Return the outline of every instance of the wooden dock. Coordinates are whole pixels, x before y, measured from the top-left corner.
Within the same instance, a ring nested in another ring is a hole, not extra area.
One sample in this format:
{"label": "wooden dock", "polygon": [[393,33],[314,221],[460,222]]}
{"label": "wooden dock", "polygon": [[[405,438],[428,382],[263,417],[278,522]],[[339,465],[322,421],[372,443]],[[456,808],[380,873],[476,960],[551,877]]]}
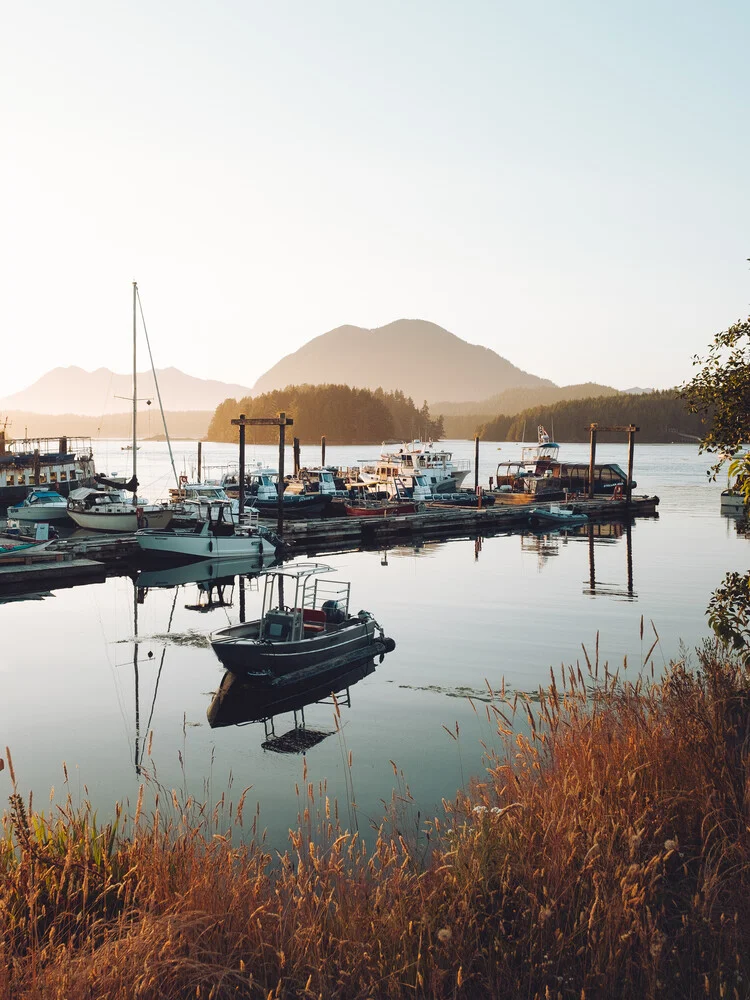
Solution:
{"label": "wooden dock", "polygon": [[[351,517],[304,521],[290,521],[284,527],[284,544],[290,555],[328,553],[392,545],[414,538],[425,540],[486,536],[522,530],[528,526],[530,511],[545,504],[533,502],[525,504],[497,504],[483,509],[446,507],[427,504],[423,511],[409,515],[374,517]],[[597,499],[575,501],[575,507],[588,516],[591,522],[623,521],[633,517],[656,516],[659,497],[633,497],[630,502],[626,500]]]}
{"label": "wooden dock", "polygon": [[[368,517],[352,517],[289,521],[285,524],[283,537],[285,552],[289,557],[351,551],[392,546],[414,540],[446,540],[452,538],[476,538],[523,530],[527,527],[531,510],[545,505],[533,502],[525,504],[498,504],[482,509],[449,507],[427,504],[424,510],[409,515]],[[74,582],[102,582],[106,576],[137,568],[145,562],[144,557],[133,535],[92,535],[87,537],[77,536],[57,541],[52,548],[36,554],[20,554],[11,562],[4,560],[0,565],[0,593],[20,588],[28,590],[36,586],[67,586]],[[606,499],[577,500],[574,505],[594,523],[625,521],[635,517],[657,515],[658,497],[633,497],[631,501]]]}

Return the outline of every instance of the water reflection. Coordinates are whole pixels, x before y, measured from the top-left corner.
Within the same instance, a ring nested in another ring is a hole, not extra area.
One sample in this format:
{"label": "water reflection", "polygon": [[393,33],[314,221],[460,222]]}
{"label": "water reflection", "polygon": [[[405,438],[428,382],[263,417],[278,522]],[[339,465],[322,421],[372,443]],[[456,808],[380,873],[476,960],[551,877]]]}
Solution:
{"label": "water reflection", "polygon": [[[361,680],[375,672],[375,661],[371,657],[327,670],[317,670],[313,676],[301,677],[298,672],[288,677],[279,677],[264,685],[227,671],[206,712],[211,729],[250,723],[263,723],[265,738],[261,745],[263,749],[281,753],[304,753],[333,733],[334,729],[308,728],[305,718],[305,708],[315,704],[334,704],[334,695],[337,712],[343,707],[351,707],[350,689]],[[292,713],[293,727],[277,736],[276,727],[277,716]]]}
{"label": "water reflection", "polygon": [[[590,523],[572,531],[534,532],[521,536],[521,550],[526,554],[532,554],[536,557],[538,573],[542,570],[550,559],[559,556],[563,548],[570,544],[586,541],[588,546],[588,562],[589,574],[582,591],[586,596],[603,596],[636,600],[638,595],[634,588],[633,575],[633,533],[632,522],[622,523]],[[620,542],[625,537],[625,581],[621,583],[610,583],[596,579],[596,552],[599,547]]]}

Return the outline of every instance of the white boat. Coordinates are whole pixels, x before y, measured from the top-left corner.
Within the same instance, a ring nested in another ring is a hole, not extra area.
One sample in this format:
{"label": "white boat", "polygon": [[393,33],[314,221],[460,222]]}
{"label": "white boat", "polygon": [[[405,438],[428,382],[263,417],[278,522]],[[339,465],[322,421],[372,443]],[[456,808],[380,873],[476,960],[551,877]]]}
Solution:
{"label": "white boat", "polygon": [[428,486],[431,492],[457,492],[472,468],[467,460],[453,460],[452,453],[448,451],[435,449],[433,443],[415,440],[410,442],[401,444],[398,450],[390,450],[384,442],[380,460],[374,465],[365,465],[360,471],[360,480],[370,487],[381,485],[385,487],[399,477],[410,477],[417,471],[426,477]]}
{"label": "white boat", "polygon": [[35,522],[47,522],[64,520],[68,519],[67,500],[55,491],[42,489],[33,489],[21,504],[8,508],[7,513],[8,518],[20,521]]}
{"label": "white boat", "polygon": [[236,525],[220,517],[217,521],[202,521],[192,530],[154,530],[155,526],[136,531],[135,537],[141,550],[153,556],[174,559],[234,559],[275,555],[281,543],[276,535],[264,528],[259,528],[256,517],[246,524]]}
{"label": "white boat", "polygon": [[[69,516],[78,526],[87,530],[118,533],[125,532],[134,532],[139,528],[152,528],[159,529],[168,527],[173,517],[173,510],[160,505],[150,505],[140,501],[136,494],[138,484],[137,475],[137,385],[136,344],[138,293],[137,283],[133,281],[133,349],[132,443],[129,447],[132,457],[132,478],[122,489],[118,488],[119,483],[101,476],[96,478],[108,488],[75,490],[69,494],[68,507]],[[161,399],[157,382],[157,393],[162,414]],[[125,490],[132,492],[132,498],[125,496]]]}
{"label": "white boat", "polygon": [[176,516],[193,520],[211,519],[212,511],[217,511],[219,507],[224,507],[224,518],[236,521],[239,513],[239,503],[237,499],[231,499],[221,485],[214,483],[190,483],[181,477],[179,487],[169,489],[169,500],[175,511]]}
{"label": "white boat", "polygon": [[266,681],[295,672],[313,672],[330,669],[332,663],[343,666],[348,662],[384,653],[395,648],[395,641],[385,637],[383,629],[369,612],[363,610],[354,615],[349,612],[350,583],[320,579],[321,575],[332,571],[331,567],[314,561],[291,564],[266,571],[262,612],[259,619],[221,629],[211,635],[211,646],[224,667],[249,679]]}
{"label": "white boat", "polygon": [[140,528],[166,529],[175,515],[172,508],[155,505],[141,504],[135,507],[130,497],[122,490],[82,488],[71,493],[68,500],[67,510],[69,515],[78,526],[87,530],[120,533],[135,532]]}

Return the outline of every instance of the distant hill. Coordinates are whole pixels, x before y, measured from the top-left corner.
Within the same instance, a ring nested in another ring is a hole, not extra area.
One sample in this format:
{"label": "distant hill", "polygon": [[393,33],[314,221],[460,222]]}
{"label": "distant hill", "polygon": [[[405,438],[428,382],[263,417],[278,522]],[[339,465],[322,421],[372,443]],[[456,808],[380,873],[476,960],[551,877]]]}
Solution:
{"label": "distant hill", "polygon": [[[526,440],[532,438],[527,429],[541,424],[554,433],[557,442],[585,442],[589,440],[591,422],[597,422],[603,425],[620,426],[634,422],[640,429],[636,439],[639,443],[695,443],[705,434],[704,419],[702,415],[689,412],[685,402],[678,397],[676,389],[653,391],[637,395],[620,393],[614,396],[562,401],[549,406],[534,407],[515,415],[499,415],[480,429],[480,436],[489,441],[522,441],[524,426],[527,430]],[[624,440],[624,434],[599,431],[599,441]]]}
{"label": "distant hill", "polygon": [[[7,438],[77,436],[95,439],[122,438],[130,439],[132,433],[132,416],[127,413],[117,413],[94,417],[73,413],[43,414],[13,410],[7,411],[3,410],[0,419],[0,429],[8,415]],[[182,412],[164,411],[171,438],[197,440],[205,438],[214,411],[195,411]],[[151,407],[149,412],[145,412],[143,406],[139,409],[138,426],[138,439],[163,437],[163,427],[158,407]]]}
{"label": "distant hill", "polygon": [[253,389],[255,395],[297,384],[342,384],[369,389],[400,390],[419,404],[428,398],[455,401],[484,398],[507,389],[522,386],[555,386],[552,382],[523,371],[490,349],[469,343],[437,325],[426,321],[402,319],[374,330],[347,325],[334,329],[311,340],[294,353],[287,355],[257,380]]}
{"label": "distant hill", "polygon": [[[13,409],[42,414],[61,414],[73,412],[94,417],[109,413],[127,412],[132,406],[128,397],[132,397],[132,376],[113,373],[105,367],[90,372],[76,366],[54,368],[26,389],[0,400],[0,414]],[[212,411],[226,398],[239,398],[249,395],[248,387],[190,376],[173,367],[156,371],[165,411]],[[138,398],[153,398],[154,410],[158,409],[154,380],[151,371],[138,373]]]}
{"label": "distant hill", "polygon": [[589,382],[564,386],[543,385],[512,388],[495,394],[485,400],[456,402],[447,401],[429,402],[431,413],[447,416],[463,416],[467,414],[485,414],[487,419],[499,413],[512,415],[533,406],[551,405],[566,400],[619,395],[620,391],[609,386]]}

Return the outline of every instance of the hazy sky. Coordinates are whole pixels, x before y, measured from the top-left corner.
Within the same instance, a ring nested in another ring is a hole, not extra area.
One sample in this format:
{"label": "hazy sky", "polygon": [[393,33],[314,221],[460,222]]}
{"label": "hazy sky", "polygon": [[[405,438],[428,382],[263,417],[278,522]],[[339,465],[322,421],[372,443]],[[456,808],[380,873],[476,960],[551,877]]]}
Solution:
{"label": "hazy sky", "polygon": [[271,364],[312,337],[345,322],[373,328],[400,317],[426,318],[560,384],[581,381],[665,387],[691,376],[691,355],[704,350],[714,333],[750,311],[749,85],[750,4],[635,1],[629,3],[373,0],[254,0],[90,2],[5,3],[0,38],[1,217],[0,302],[3,337],[0,396],[19,390],[56,364],[130,369],[131,280],[138,280],[157,365],[250,385]]}

